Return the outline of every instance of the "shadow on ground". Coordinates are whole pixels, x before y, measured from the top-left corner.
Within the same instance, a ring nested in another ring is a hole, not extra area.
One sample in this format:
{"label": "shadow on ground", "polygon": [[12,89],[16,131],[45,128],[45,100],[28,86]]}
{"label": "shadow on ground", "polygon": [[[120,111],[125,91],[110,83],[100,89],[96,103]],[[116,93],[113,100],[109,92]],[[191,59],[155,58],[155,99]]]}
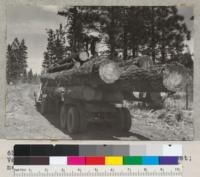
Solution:
{"label": "shadow on ground", "polygon": [[130,140],[150,140],[150,139],[141,135],[131,132],[130,131],[125,133],[123,132],[117,132],[112,129],[111,126],[104,122],[95,122],[89,123],[87,128],[85,132],[83,132],[76,134],[70,134],[65,130],[60,129],[59,120],[58,116],[57,116],[53,114],[47,114],[49,115],[45,115],[45,117],[53,126],[69,136],[74,140]]}

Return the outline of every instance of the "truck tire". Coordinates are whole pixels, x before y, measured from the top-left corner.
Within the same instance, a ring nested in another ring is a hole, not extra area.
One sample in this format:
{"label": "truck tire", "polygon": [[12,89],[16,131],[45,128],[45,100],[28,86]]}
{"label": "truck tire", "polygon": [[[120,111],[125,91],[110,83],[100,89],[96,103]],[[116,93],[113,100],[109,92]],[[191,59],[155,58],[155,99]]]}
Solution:
{"label": "truck tire", "polygon": [[46,115],[48,112],[48,98],[46,97],[47,98],[43,98],[41,102],[40,111],[42,115]]}
{"label": "truck tire", "polygon": [[121,113],[124,118],[123,121],[123,125],[122,130],[126,132],[128,132],[130,130],[132,123],[131,115],[128,109],[124,108],[122,108]]}
{"label": "truck tire", "polygon": [[115,131],[116,130],[126,132],[128,132],[130,130],[132,121],[131,120],[131,116],[129,110],[126,108],[118,108],[116,112],[115,111],[114,116],[112,120],[113,120],[112,123],[112,125]]}
{"label": "truck tire", "polygon": [[86,111],[82,108],[79,108],[79,117],[80,119],[79,132],[84,132],[86,129],[88,124],[87,117],[88,116]]}
{"label": "truck tire", "polygon": [[79,132],[80,122],[80,116],[79,112],[77,108],[73,106],[72,106],[68,109],[67,114],[67,118],[66,123],[67,131],[72,134],[77,133]]}
{"label": "truck tire", "polygon": [[60,112],[60,125],[61,129],[65,129],[66,128],[67,114],[67,109],[66,105],[62,104],[64,105],[61,105]]}

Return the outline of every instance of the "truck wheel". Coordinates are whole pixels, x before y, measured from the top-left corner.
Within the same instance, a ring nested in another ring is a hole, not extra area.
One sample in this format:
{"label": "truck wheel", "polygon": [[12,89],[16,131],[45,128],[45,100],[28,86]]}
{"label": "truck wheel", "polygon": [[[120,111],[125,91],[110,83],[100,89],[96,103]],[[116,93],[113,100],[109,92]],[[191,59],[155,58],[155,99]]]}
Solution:
{"label": "truck wheel", "polygon": [[121,108],[117,110],[114,115],[112,123],[113,124],[113,128],[116,130],[127,132],[131,127],[131,122],[132,124],[131,117],[129,110],[125,108]]}
{"label": "truck wheel", "polygon": [[87,120],[87,116],[88,116],[86,111],[84,109],[80,108],[79,109],[79,115],[80,119],[79,132],[84,132],[86,130],[88,122]]}
{"label": "truck wheel", "polygon": [[66,127],[67,113],[67,109],[66,105],[63,104],[60,109],[60,127],[63,129],[67,128]]}
{"label": "truck wheel", "polygon": [[80,117],[78,109],[75,107],[70,107],[67,112],[67,120],[66,124],[68,132],[72,134],[75,133],[77,133],[79,131],[80,123]]}
{"label": "truck wheel", "polygon": [[124,118],[123,121],[123,126],[122,130],[127,132],[128,131],[130,130],[132,122],[131,117],[131,115],[128,109],[124,108],[122,108],[121,113]]}
{"label": "truck wheel", "polygon": [[48,112],[48,98],[46,97],[47,98],[43,98],[41,103],[40,110],[40,111],[42,115],[46,115]]}

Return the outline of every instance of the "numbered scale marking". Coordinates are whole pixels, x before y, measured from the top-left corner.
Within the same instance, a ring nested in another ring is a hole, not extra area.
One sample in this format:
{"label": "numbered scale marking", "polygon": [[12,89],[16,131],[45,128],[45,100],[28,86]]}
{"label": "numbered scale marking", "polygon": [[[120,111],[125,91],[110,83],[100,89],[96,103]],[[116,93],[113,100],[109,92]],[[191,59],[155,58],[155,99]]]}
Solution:
{"label": "numbered scale marking", "polygon": [[99,167],[95,166],[86,166],[88,167],[82,166],[49,166],[23,166],[17,165],[19,166],[14,166],[14,177],[75,177],[128,177],[130,176],[135,177],[182,177],[182,166],[180,165],[171,166],[167,165],[162,166],[144,166],[146,165],[138,166],[103,166]]}

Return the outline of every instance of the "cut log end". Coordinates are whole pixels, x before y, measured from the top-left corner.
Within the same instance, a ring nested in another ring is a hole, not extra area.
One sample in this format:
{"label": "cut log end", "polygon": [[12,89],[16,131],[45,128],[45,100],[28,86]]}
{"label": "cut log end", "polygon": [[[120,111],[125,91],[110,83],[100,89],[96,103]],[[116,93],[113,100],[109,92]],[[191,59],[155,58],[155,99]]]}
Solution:
{"label": "cut log end", "polygon": [[118,67],[117,63],[111,62],[104,64],[100,66],[99,71],[99,75],[102,80],[106,83],[109,84],[113,83],[117,80],[118,80],[121,74],[121,72],[119,66]]}
{"label": "cut log end", "polygon": [[86,52],[80,52],[79,55],[79,59],[82,61],[87,61],[89,58],[89,54]]}
{"label": "cut log end", "polygon": [[176,91],[185,87],[188,82],[189,76],[189,74],[186,68],[183,66],[179,64],[175,65],[173,65],[166,68],[163,72],[163,84],[167,89],[172,91]]}
{"label": "cut log end", "polygon": [[153,65],[153,63],[152,59],[148,56],[145,55],[143,56],[138,57],[135,59],[137,63],[135,63],[139,66],[138,67],[145,69],[146,69]]}

